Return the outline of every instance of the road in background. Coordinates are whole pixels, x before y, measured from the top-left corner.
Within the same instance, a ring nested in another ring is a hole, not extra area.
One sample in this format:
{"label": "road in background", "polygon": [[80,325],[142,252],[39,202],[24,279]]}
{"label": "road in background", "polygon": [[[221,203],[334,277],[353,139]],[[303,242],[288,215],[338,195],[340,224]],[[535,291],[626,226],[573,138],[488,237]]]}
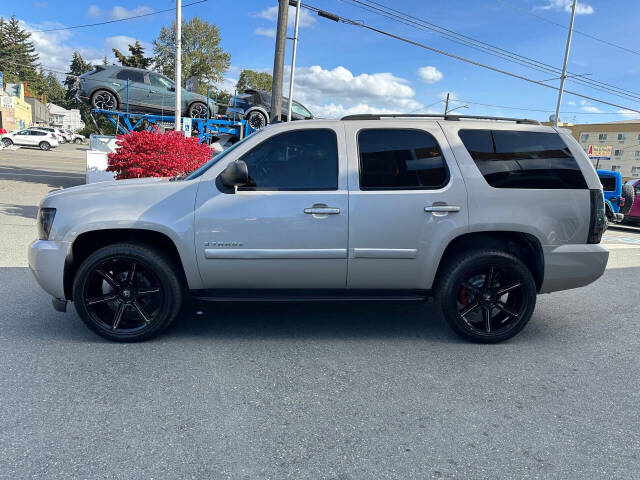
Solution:
{"label": "road in background", "polygon": [[56,313],[26,267],[26,245],[35,235],[35,212],[41,196],[54,187],[83,183],[83,153],[65,145],[54,152],[29,151],[0,152],[0,338],[0,432],[0,479],[205,478],[227,479],[284,478],[309,479],[456,478],[635,478],[640,464],[640,356],[640,307],[636,290],[640,276],[640,234],[610,230],[605,235],[612,256],[604,277],[586,288],[538,296],[538,306],[529,325],[516,338],[499,345],[477,345],[462,342],[450,332],[431,304],[192,304],[161,338],[141,344],[112,344],[90,333],[71,308],[66,314]]}

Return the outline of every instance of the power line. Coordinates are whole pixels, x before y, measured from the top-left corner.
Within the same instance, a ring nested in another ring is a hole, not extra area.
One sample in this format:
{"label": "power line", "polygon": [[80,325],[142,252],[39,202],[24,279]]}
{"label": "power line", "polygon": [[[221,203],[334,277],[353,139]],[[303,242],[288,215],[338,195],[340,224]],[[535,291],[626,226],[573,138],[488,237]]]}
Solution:
{"label": "power line", "polygon": [[[525,9],[523,9],[503,0],[495,0],[498,2],[516,11],[536,18],[540,20],[564,29],[569,29],[565,25],[558,23],[543,16],[534,13]],[[574,29],[574,33],[576,33],[596,41],[636,55],[640,55],[640,51],[634,50],[614,43],[584,32]]]}
{"label": "power line", "polygon": [[[557,87],[517,74],[451,53],[427,45],[371,26],[361,22],[337,15],[332,14],[338,22],[360,27],[395,39],[442,55],[490,70],[495,72],[554,90],[559,90]],[[640,113],[640,111],[576,92],[565,90],[565,93],[596,102],[637,113]],[[307,4],[302,4],[301,7],[316,13],[320,12],[327,13],[322,10],[314,6]]]}
{"label": "power line", "polygon": [[[51,32],[83,28],[98,26],[120,22],[155,15],[162,13],[169,12],[174,12],[176,8],[170,8],[168,9],[160,10],[144,14],[142,14],[124,18],[106,21],[89,24],[78,25],[74,26],[40,30],[33,30],[29,32],[33,33],[40,33]],[[199,0],[188,4],[184,4],[183,7],[187,7],[207,2],[209,0]]]}
{"label": "power line", "polygon": [[[559,68],[488,43],[443,27],[390,7],[373,0],[364,0],[367,4],[360,0],[339,0],[345,3],[349,3],[359,8],[372,12],[400,23],[424,30],[430,30],[451,41],[476,49],[497,57],[503,57],[510,61],[535,70],[557,73],[562,72]],[[575,78],[585,76],[569,72],[575,82],[580,83],[609,94],[634,101],[640,100],[640,93],[635,92],[593,79]]]}

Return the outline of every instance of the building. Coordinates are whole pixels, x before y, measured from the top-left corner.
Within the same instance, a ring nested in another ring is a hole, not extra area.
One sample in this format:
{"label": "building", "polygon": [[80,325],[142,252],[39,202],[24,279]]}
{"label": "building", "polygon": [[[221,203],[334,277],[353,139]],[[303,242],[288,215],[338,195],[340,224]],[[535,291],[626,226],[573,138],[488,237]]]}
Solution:
{"label": "building", "polygon": [[50,124],[54,127],[61,128],[67,130],[76,131],[84,128],[85,124],[82,120],[79,109],[74,109],[68,110],[54,104],[50,103],[48,104],[50,115]]}
{"label": "building", "polygon": [[46,104],[42,103],[37,97],[31,96],[27,94],[25,97],[25,101],[31,105],[32,117],[31,121],[33,125],[49,125],[50,121],[49,109]]}
{"label": "building", "polygon": [[640,178],[640,119],[622,121],[596,124],[579,124],[563,127],[570,129],[573,135],[590,157],[595,167],[600,169],[620,171],[624,179]]}
{"label": "building", "polygon": [[7,84],[5,89],[0,97],[0,128],[6,129],[7,131],[18,130],[28,127],[32,124],[32,116],[31,105],[25,101],[24,95],[25,91],[25,85],[21,83],[19,84]]}

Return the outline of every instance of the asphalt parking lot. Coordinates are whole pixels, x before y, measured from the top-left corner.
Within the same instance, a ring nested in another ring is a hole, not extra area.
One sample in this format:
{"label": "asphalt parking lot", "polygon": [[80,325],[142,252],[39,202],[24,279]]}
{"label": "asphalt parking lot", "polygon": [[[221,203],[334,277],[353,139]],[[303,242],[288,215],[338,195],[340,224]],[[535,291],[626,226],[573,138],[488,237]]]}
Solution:
{"label": "asphalt parking lot", "polygon": [[34,237],[37,203],[49,189],[84,183],[84,147],[65,145],[49,153],[35,150],[0,151],[0,392],[0,478],[239,479],[582,478],[637,478],[640,467],[640,306],[637,289],[640,284],[640,234],[633,230],[608,230],[604,241],[612,249],[608,270],[598,282],[582,289],[539,296],[537,309],[527,329],[510,341],[494,346],[466,344],[450,333],[430,304],[192,304],[161,338],[142,344],[111,344],[86,330],[71,307],[66,314],[56,313],[26,267],[26,244]]}

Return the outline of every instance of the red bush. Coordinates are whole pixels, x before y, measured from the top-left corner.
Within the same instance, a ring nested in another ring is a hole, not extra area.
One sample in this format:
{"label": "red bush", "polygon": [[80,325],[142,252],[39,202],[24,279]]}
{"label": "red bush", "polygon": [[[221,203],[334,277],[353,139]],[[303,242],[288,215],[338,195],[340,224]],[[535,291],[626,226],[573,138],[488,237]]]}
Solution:
{"label": "red bush", "polygon": [[107,171],[116,172],[116,179],[138,178],[145,177],[167,177],[193,171],[212,157],[212,150],[205,144],[200,144],[197,137],[185,137],[178,132],[171,131],[161,134],[145,131],[141,131],[119,136],[117,142],[118,148],[116,152],[108,154],[108,166]]}

